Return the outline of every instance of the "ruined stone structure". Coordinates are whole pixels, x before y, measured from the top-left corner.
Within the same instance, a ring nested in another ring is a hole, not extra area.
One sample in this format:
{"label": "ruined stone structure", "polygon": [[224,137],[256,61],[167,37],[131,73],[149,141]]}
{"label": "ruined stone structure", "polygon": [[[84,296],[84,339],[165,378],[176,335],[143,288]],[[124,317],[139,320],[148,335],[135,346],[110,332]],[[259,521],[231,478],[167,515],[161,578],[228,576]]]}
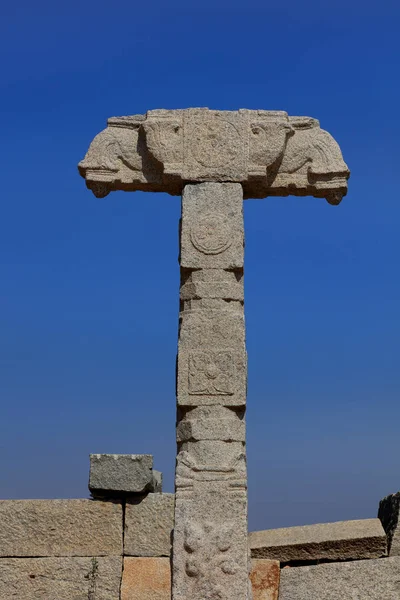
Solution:
{"label": "ruined stone structure", "polygon": [[[153,471],[151,455],[91,455],[89,486],[95,498],[75,500],[0,500],[0,600],[55,600],[171,600],[171,541],[174,525],[174,494],[162,493],[160,486],[160,474]],[[253,600],[341,600],[345,598],[368,600],[399,600],[400,551],[396,540],[400,537],[398,493],[381,500],[379,518],[251,532],[248,537],[251,560],[250,580]],[[202,570],[215,559],[211,544],[196,556]],[[213,600],[220,595],[218,585],[214,582],[208,590],[203,588],[203,600]]]}
{"label": "ruined stone structure", "polygon": [[107,128],[95,137],[79,169],[88,186],[98,198],[114,190],[162,191],[183,196],[180,241],[181,286],[180,293],[180,321],[177,366],[177,454],[172,586],[174,600],[244,600],[248,595],[247,484],[245,440],[246,366],[243,279],[244,255],[243,198],[296,194],[326,198],[330,204],[338,204],[346,192],[349,172],[336,142],[313,118],[289,116],[284,111],[216,111],[205,109],[153,110],[146,114],[109,119]]}
{"label": "ruined stone structure", "polygon": [[91,455],[89,484],[92,500],[0,500],[0,600],[172,600],[186,600],[264,600],[400,600],[400,491],[381,500],[378,518],[247,533],[247,486],[245,441],[246,365],[243,280],[244,254],[242,198],[311,194],[338,205],[346,191],[349,173],[335,140],[310,117],[291,117],[279,111],[211,111],[205,108],[172,111],[158,110],[142,115],[109,119],[108,127],[96,136],[78,169],[95,195],[102,198],[114,190],[163,191],[183,197],[180,239],[180,320],[177,366],[177,454],[175,494],[162,493],[162,474],[153,470],[152,455]]}

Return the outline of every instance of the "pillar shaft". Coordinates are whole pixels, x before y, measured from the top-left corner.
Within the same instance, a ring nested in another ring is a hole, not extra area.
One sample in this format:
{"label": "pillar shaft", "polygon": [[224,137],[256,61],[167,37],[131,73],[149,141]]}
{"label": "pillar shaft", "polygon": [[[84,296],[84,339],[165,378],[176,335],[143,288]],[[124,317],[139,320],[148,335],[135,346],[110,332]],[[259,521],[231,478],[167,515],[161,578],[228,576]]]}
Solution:
{"label": "pillar shaft", "polygon": [[242,186],[238,183],[200,183],[186,185],[183,191],[180,245],[181,284],[180,295],[180,319],[177,370],[177,459],[175,485],[176,496],[173,550],[173,600],[246,600],[248,590],[247,499],[247,479],[245,445],[245,412],[247,369],[243,299],[243,263],[244,243]]}

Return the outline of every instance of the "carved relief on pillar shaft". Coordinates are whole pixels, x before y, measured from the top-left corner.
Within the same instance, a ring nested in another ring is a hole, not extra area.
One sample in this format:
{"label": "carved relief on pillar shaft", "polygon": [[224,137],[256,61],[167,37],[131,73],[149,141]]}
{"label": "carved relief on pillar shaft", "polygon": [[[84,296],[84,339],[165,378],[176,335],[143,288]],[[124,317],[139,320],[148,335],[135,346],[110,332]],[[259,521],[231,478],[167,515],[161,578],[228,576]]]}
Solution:
{"label": "carved relief on pillar shaft", "polygon": [[[210,484],[206,483],[199,492],[204,502],[194,510],[193,501],[183,494],[176,499],[176,509],[178,520],[174,534],[180,544],[180,554],[173,556],[173,600],[229,600],[233,599],[246,600],[248,591],[247,574],[248,561],[247,552],[247,512],[246,491],[239,491],[234,494],[222,496],[217,505],[218,496],[213,499],[213,493],[209,491]],[[215,511],[211,511],[213,507],[217,507]]]}
{"label": "carved relief on pillar shaft", "polygon": [[[233,597],[239,600],[246,600],[248,587],[247,566],[247,479],[245,441],[245,412],[247,368],[243,303],[243,258],[244,238],[243,229],[242,188],[239,183],[208,183],[186,185],[182,196],[180,320],[177,367],[177,441],[178,447],[175,480],[176,499],[173,550],[173,600],[229,600]],[[218,168],[219,162],[198,152],[196,156],[205,167]],[[233,164],[240,153],[228,157]],[[217,135],[217,131],[211,128],[208,133]],[[227,125],[224,135],[231,131]]]}

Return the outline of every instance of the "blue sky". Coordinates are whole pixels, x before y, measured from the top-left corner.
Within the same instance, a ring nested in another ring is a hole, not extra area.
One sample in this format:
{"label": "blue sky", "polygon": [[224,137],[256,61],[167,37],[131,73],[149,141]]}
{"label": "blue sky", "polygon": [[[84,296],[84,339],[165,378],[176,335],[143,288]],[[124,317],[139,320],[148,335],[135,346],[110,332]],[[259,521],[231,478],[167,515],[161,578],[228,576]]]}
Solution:
{"label": "blue sky", "polygon": [[163,194],[115,193],[102,200],[94,199],[75,168],[95,134],[104,127],[108,116],[144,113],[147,109],[201,106],[223,109],[254,108],[287,110],[290,114],[315,116],[337,139],[352,173],[348,195],[338,208],[314,198],[275,198],[246,201],[246,310],[249,363],[248,422],[249,503],[250,529],[375,516],[380,497],[400,489],[399,396],[400,318],[398,161],[400,88],[398,26],[400,10],[397,2],[260,1],[146,2],[22,2],[7,3],[0,9],[2,69],[0,82],[2,201],[0,225],[0,480],[1,498],[86,497],[89,452],[152,453],[165,476],[165,491],[172,491],[175,454],[174,366],[176,349],[179,282],[177,236],[180,200]]}

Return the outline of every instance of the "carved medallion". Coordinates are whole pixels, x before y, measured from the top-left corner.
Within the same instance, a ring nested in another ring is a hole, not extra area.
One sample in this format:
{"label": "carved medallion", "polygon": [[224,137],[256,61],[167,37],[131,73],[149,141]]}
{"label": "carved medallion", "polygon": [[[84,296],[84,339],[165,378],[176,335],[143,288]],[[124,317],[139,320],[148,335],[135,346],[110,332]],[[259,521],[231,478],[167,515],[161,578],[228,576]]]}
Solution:
{"label": "carved medallion", "polygon": [[213,168],[220,167],[227,165],[234,161],[238,155],[241,143],[241,137],[235,126],[227,121],[218,118],[214,118],[196,127],[193,133],[190,144],[192,154],[196,161],[204,166]]}
{"label": "carved medallion", "polygon": [[206,352],[192,352],[189,357],[189,394],[194,395],[232,395],[233,360],[232,355],[229,351],[220,351],[218,352],[208,351]]}
{"label": "carved medallion", "polygon": [[224,215],[218,214],[208,214],[198,220],[198,221],[191,229],[190,235],[192,243],[196,249],[205,254],[220,254],[229,248],[232,243],[232,237],[231,228]]}

